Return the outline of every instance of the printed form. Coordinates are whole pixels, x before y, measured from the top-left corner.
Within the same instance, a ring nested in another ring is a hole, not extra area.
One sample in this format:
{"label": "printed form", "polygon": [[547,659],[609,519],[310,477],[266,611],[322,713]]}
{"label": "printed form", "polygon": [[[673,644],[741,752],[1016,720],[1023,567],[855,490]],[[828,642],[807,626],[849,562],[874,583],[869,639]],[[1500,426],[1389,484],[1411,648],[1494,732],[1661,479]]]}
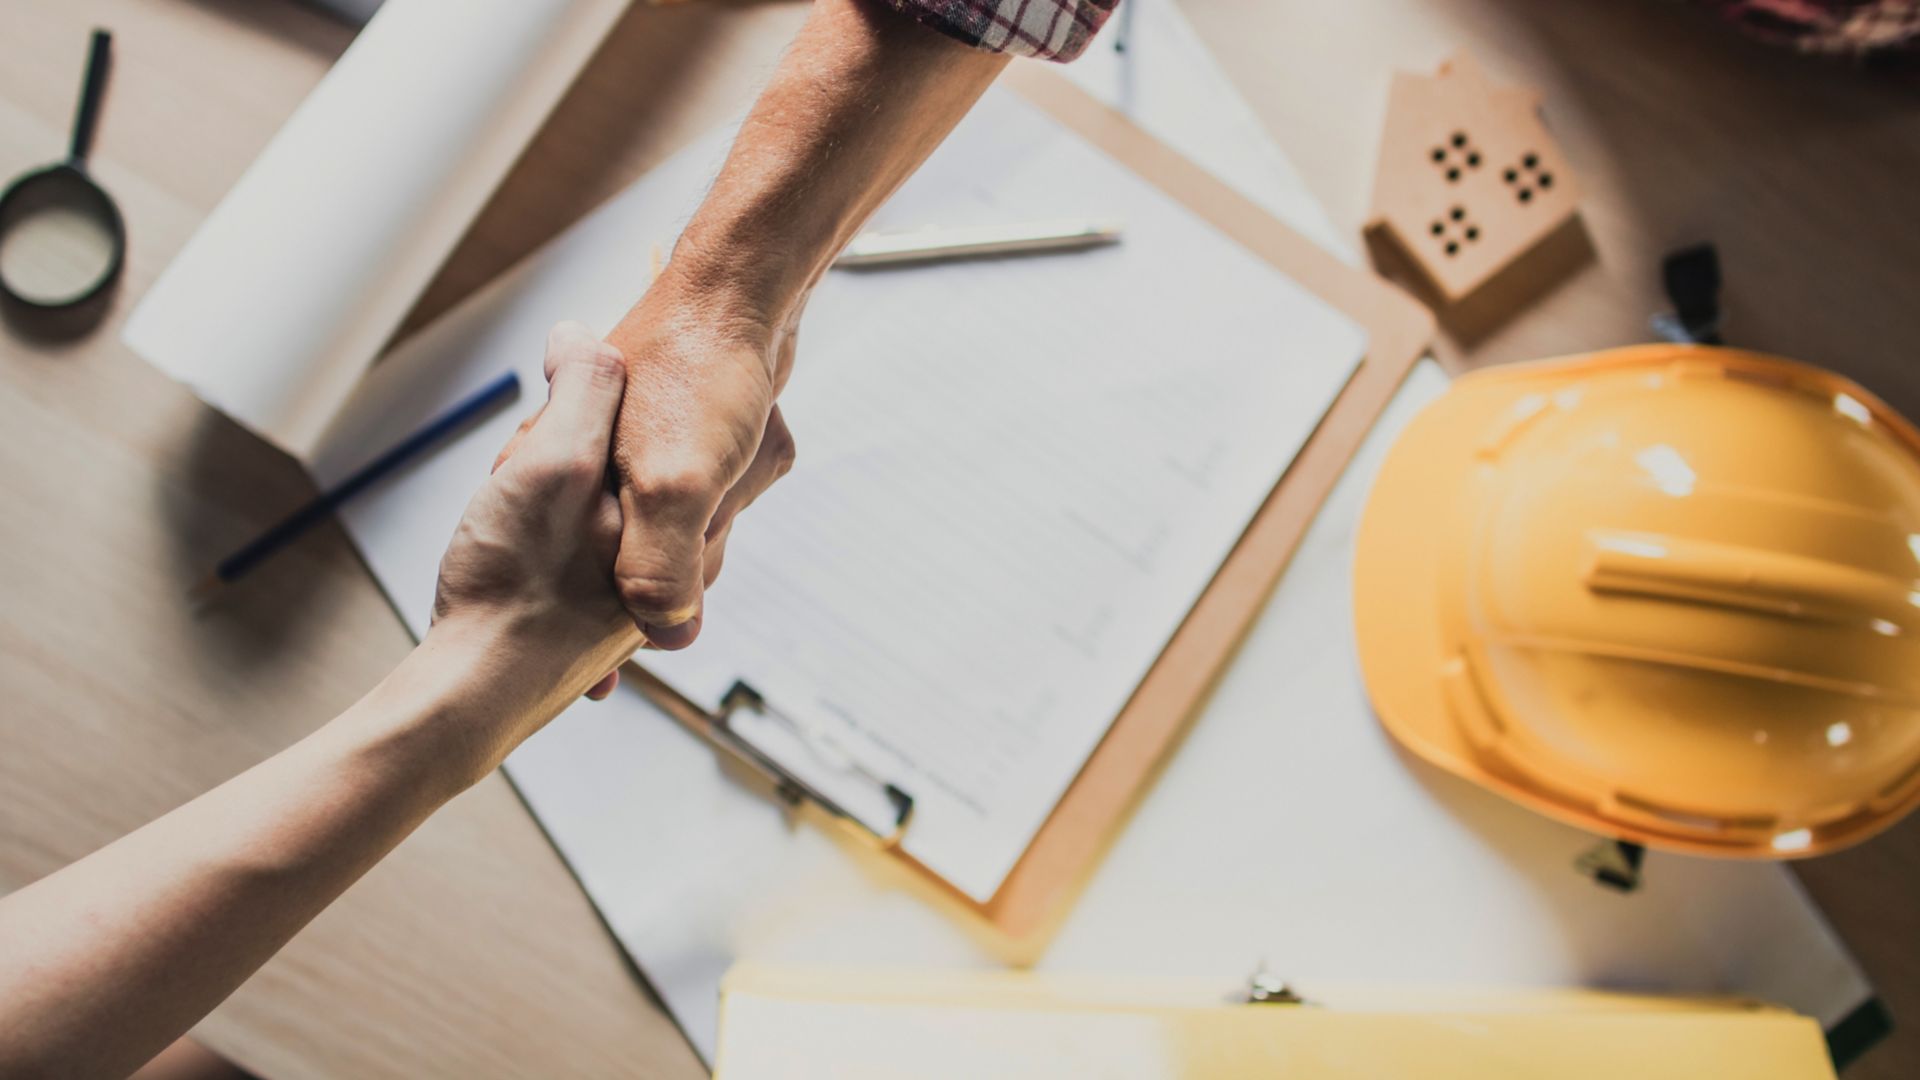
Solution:
{"label": "printed form", "polygon": [[698,644],[679,654],[643,654],[642,663],[699,705],[713,709],[737,679],[760,693],[778,715],[736,711],[735,732],[883,836],[893,830],[894,809],[876,780],[891,782],[915,799],[904,850],[977,901],[990,900],[1363,356],[1364,331],[1223,234],[1012,93],[992,92],[870,225],[886,230],[1081,217],[1119,220],[1122,243],[1087,251],[830,272],[814,294],[800,332],[796,373],[780,402],[800,448],[798,466],[738,521]]}

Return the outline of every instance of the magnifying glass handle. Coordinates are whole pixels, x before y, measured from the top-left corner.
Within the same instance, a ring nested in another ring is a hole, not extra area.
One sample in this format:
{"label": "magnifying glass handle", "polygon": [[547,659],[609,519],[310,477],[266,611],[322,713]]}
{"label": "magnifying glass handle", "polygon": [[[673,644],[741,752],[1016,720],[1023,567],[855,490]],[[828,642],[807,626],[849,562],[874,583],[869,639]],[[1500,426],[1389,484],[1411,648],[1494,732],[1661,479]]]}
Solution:
{"label": "magnifying glass handle", "polygon": [[77,167],[83,166],[90,151],[108,73],[111,36],[105,29],[96,29],[92,36],[90,53],[70,147],[70,163]]}

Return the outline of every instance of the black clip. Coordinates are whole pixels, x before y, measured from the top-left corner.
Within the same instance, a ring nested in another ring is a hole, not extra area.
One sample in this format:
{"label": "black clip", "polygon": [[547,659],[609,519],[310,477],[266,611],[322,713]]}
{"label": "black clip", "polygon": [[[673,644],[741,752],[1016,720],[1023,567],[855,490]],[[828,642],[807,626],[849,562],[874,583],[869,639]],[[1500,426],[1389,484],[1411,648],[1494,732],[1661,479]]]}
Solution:
{"label": "black clip", "polygon": [[1645,850],[1644,845],[1618,840],[1605,840],[1575,861],[1576,869],[1592,877],[1597,883],[1623,893],[1630,893],[1636,890],[1642,881]]}
{"label": "black clip", "polygon": [[1655,314],[1650,322],[1655,333],[1667,340],[1682,344],[1722,345],[1720,296],[1722,280],[1717,252],[1712,244],[1701,244],[1672,252],[1662,262],[1662,272],[1665,291],[1675,312]]}
{"label": "black clip", "polygon": [[[772,718],[814,749],[815,736],[791,717],[770,705],[762,694],[744,681],[735,681],[723,697],[711,730],[739,756],[775,782],[780,796],[791,805],[804,799],[816,804],[833,816],[858,824],[860,820],[826,795],[805,782],[795,773],[760,750],[733,730],[730,719],[736,711],[744,709]],[[880,789],[894,813],[893,829],[887,834],[873,833],[882,846],[893,847],[900,842],[912,818],[915,804],[913,796],[895,783],[877,775],[863,765],[849,761],[846,768]]]}
{"label": "black clip", "polygon": [[1241,1000],[1248,1004],[1277,1005],[1313,1005],[1284,980],[1271,972],[1263,959],[1248,979],[1247,987]]}

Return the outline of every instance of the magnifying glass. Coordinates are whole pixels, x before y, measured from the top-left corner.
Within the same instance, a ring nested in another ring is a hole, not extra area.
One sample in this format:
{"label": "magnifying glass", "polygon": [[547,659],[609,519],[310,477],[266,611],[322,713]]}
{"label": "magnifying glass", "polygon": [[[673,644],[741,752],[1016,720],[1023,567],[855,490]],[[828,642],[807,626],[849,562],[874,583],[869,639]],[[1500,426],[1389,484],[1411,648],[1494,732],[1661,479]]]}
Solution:
{"label": "magnifying glass", "polygon": [[26,306],[47,309],[65,308],[90,300],[112,282],[122,267],[126,244],[123,218],[111,198],[88,174],[85,163],[92,141],[107,74],[111,36],[106,30],[95,30],[68,159],[17,177],[0,195],[0,293]]}

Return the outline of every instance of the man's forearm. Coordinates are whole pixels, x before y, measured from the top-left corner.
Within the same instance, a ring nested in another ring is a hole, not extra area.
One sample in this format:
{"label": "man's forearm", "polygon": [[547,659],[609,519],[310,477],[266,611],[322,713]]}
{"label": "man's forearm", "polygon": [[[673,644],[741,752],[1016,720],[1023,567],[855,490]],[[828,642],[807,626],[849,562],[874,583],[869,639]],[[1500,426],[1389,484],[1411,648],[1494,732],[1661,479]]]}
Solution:
{"label": "man's forearm", "polygon": [[807,290],[871,214],[934,150],[1002,70],[1007,57],[968,48],[868,0],[816,0],[814,11],[748,117],[709,196],[692,219],[673,258],[688,285],[714,291],[745,306],[747,315],[777,326],[786,320]]}
{"label": "man's forearm", "polygon": [[976,51],[873,0],[815,0],[811,15],[749,115],[709,194],[684,230],[666,269],[606,338],[626,360],[625,397],[613,440],[623,527],[615,568],[615,584],[629,617],[654,647],[671,650],[691,646],[702,626],[705,590],[719,572],[735,517],[788,469],[795,451],[774,401],[793,366],[798,317],[815,282],[870,214],[912,173],[966,113],[1006,63],[999,55]]}

